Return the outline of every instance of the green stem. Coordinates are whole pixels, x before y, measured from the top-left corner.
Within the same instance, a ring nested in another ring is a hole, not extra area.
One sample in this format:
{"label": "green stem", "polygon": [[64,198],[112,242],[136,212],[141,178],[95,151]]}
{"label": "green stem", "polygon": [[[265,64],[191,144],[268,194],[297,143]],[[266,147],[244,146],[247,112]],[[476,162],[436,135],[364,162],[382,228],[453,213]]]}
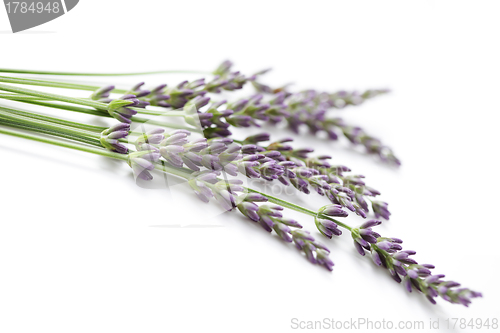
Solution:
{"label": "green stem", "polygon": [[[89,106],[99,110],[106,111],[109,109],[107,104],[95,101],[85,98],[77,98],[54,94],[23,88],[0,84],[0,90],[31,96],[39,98],[59,101],[79,105]],[[153,116],[184,117],[185,114],[177,111],[163,111],[149,110],[133,107],[129,107],[130,109],[142,114]],[[6,78],[9,80],[5,80],[4,77],[0,76],[0,82],[4,82],[26,84],[31,84],[26,81],[49,82],[49,81],[18,79]],[[62,85],[66,85],[65,88],[69,88],[67,83],[61,84],[52,84],[49,83],[45,84],[37,84],[52,87],[56,87],[63,88]],[[15,96],[12,98],[7,94],[3,94],[5,99],[14,99],[20,101]],[[90,86],[84,86],[87,87],[91,87],[92,92],[100,87]],[[26,100],[25,102],[29,103],[35,101]],[[85,87],[82,85],[75,85],[79,87]],[[128,92],[125,90],[120,90],[120,92]],[[70,88],[73,89],[83,89],[81,88]],[[17,80],[22,80],[18,82]],[[10,82],[15,81],[17,82]]]}
{"label": "green stem", "polygon": [[[6,77],[0,76],[0,82],[18,84],[22,84],[29,85],[50,87],[59,88],[74,89],[79,90],[94,91],[100,88],[99,86],[85,85],[54,81],[42,80],[37,80],[20,78],[16,78]],[[149,110],[141,108],[132,108],[131,109],[135,110],[142,114],[151,115],[173,116],[175,117],[184,116],[184,114],[177,111],[163,111]],[[6,94],[0,94],[4,96],[0,97],[1,98],[16,100],[22,100],[28,98],[26,97],[16,97],[16,95]],[[118,89],[114,89],[113,92],[118,93],[124,94],[129,92],[129,90]],[[28,99],[38,99],[38,97],[29,96]],[[90,100],[88,99],[82,99],[85,100]]]}
{"label": "green stem", "polygon": [[18,122],[3,118],[0,117],[0,124],[7,126],[26,130],[38,133],[56,136],[72,140],[77,141],[99,147],[103,148],[101,144],[98,140],[90,138],[84,136],[80,136],[72,134],[65,133],[53,130],[44,129],[36,126]]}
{"label": "green stem", "polygon": [[92,107],[103,111],[107,111],[107,104],[85,99],[75,98],[65,96],[56,94],[49,93],[23,88],[0,84],[0,90],[32,96],[36,97],[40,97],[46,99],[56,100],[73,104],[82,105]]}
{"label": "green stem", "polygon": [[191,174],[190,170],[183,168],[177,168],[170,166],[167,162],[161,161],[162,162],[161,166],[160,164],[155,164],[155,169],[169,173],[185,179],[188,180],[191,178]]}
{"label": "green stem", "polygon": [[81,151],[95,154],[112,158],[127,161],[128,159],[128,155],[116,153],[101,149],[91,147],[83,146],[84,145],[68,142],[58,140],[36,136],[31,134],[23,133],[2,128],[0,128],[0,134],[4,134],[22,138],[45,143],[67,148]]}
{"label": "green stem", "polygon": [[32,100],[33,101],[23,101],[24,103],[42,106],[59,109],[63,110],[76,112],[93,115],[96,116],[100,116],[109,118],[113,118],[109,113],[100,111],[98,110],[85,108],[77,106],[64,104],[61,104],[53,102],[48,102]]}
{"label": "green stem", "polygon": [[[44,80],[37,80],[33,79],[19,78],[0,76],[0,82],[7,83],[20,84],[27,85],[40,86],[60,88],[89,91],[94,91],[100,88],[99,86],[88,85],[71,83],[54,81]],[[114,91],[118,93],[126,93],[127,90],[114,89]]]}
{"label": "green stem", "polygon": [[29,74],[48,75],[74,76],[132,76],[141,75],[164,74],[194,74],[211,75],[211,72],[201,71],[175,70],[148,71],[144,72],[113,73],[93,73],[73,72],[51,71],[26,70],[16,69],[12,69],[0,68],[0,72],[3,73]]}
{"label": "green stem", "polygon": [[18,94],[8,94],[0,93],[0,99],[6,99],[16,101],[30,101],[35,100],[33,101],[40,100],[40,98],[36,97]]}
{"label": "green stem", "polygon": [[2,110],[22,116],[39,120],[46,121],[62,125],[68,126],[85,130],[99,133],[107,129],[107,127],[97,126],[85,124],[77,122],[70,121],[48,116],[32,112],[28,112],[17,109],[8,108],[0,107],[0,110]]}
{"label": "green stem", "polygon": [[[72,105],[68,105],[51,102],[36,101],[32,100],[33,101],[22,101],[25,103],[59,109],[63,110],[89,114],[91,115],[105,117],[114,119],[109,113],[80,107]],[[160,126],[167,128],[178,129],[183,129],[188,130],[192,132],[202,133],[202,131],[192,127],[181,125],[167,123],[154,120],[150,119],[134,116],[130,119],[135,122],[144,123]]]}
{"label": "green stem", "polygon": [[0,106],[0,116],[4,118],[8,118],[18,122],[50,130],[55,130],[63,133],[79,135],[83,136],[87,136],[95,138],[100,138],[100,134],[98,133],[88,131],[80,129],[62,125],[49,122],[26,117],[8,112],[2,111],[5,109]]}

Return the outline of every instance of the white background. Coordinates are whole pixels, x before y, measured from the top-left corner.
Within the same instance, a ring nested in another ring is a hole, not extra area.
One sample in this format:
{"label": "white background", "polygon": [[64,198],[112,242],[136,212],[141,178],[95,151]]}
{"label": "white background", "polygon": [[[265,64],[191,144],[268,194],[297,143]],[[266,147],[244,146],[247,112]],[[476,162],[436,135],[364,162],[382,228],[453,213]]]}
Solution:
{"label": "white background", "polygon": [[[358,255],[348,234],[331,241],[320,236],[310,218],[289,212],[330,247],[336,265],[332,273],[308,263],[291,244],[286,244],[235,212],[219,216],[216,209],[201,203],[184,187],[170,196],[165,190],[144,189],[135,185],[128,166],[95,156],[4,136],[0,136],[1,210],[0,233],[0,332],[290,332],[292,317],[302,321],[330,319],[343,320],[361,317],[376,321],[424,321],[427,330],[430,320],[440,320],[441,332],[471,332],[479,330],[445,330],[446,318],[499,318],[498,263],[498,136],[500,76],[498,38],[500,30],[498,1],[426,1],[414,2],[390,1],[108,1],[86,0],[58,20],[22,33],[11,34],[5,10],[0,9],[0,67],[103,72],[166,69],[212,70],[221,60],[230,59],[246,74],[270,66],[275,69],[266,80],[274,84],[297,82],[295,88],[340,89],[391,88],[394,92],[358,107],[332,112],[362,127],[391,146],[404,164],[396,170],[352,149],[345,140],[328,142],[305,135],[297,139],[296,146],[313,146],[320,154],[332,154],[336,163],[348,165],[354,172],[366,175],[368,184],[380,190],[394,215],[378,229],[385,235],[402,238],[406,249],[416,249],[418,262],[435,264],[437,272],[485,294],[468,308],[440,300],[433,306],[421,295],[408,293],[368,259]],[[125,79],[130,85],[138,80],[175,84],[185,77],[167,75]],[[313,195],[294,198],[296,202],[316,210],[328,201]],[[273,130],[276,140],[289,132]],[[362,223],[355,215],[347,220],[352,224]],[[171,227],[195,223],[201,227]]]}

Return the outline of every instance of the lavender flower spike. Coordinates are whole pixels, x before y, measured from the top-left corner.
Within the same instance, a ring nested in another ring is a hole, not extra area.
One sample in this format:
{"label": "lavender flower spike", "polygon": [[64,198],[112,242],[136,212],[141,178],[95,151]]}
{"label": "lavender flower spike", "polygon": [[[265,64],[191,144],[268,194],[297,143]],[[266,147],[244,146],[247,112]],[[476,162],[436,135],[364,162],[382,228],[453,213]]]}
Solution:
{"label": "lavender flower spike", "polygon": [[136,98],[140,98],[148,95],[152,92],[148,90],[141,90],[141,87],[145,84],[144,82],[140,82],[132,87],[126,94],[131,94],[136,96]]}
{"label": "lavender flower spike", "polygon": [[128,152],[128,148],[126,146],[119,142],[119,140],[128,136],[130,128],[130,125],[126,123],[119,123],[103,131],[101,135],[100,141],[102,146],[111,151],[123,154],[125,154]]}
{"label": "lavender flower spike", "polygon": [[372,208],[376,218],[382,217],[388,221],[391,214],[388,209],[388,204],[385,202],[373,200],[372,203]]}
{"label": "lavender flower spike", "polygon": [[353,228],[351,232],[356,248],[361,255],[365,255],[365,250],[370,251],[375,264],[388,270],[395,281],[404,285],[409,293],[414,289],[424,294],[429,301],[434,304],[436,303],[435,298],[439,296],[450,303],[462,304],[467,307],[470,303],[472,298],[482,297],[482,294],[465,288],[455,288],[461,285],[453,281],[443,281],[444,275],[440,274],[433,275],[431,271],[434,267],[433,265],[421,264],[409,257],[417,253],[411,250],[403,250],[402,245],[403,241],[397,238],[382,237],[377,233],[372,230],[372,227],[379,225],[382,221],[374,220],[369,220],[357,228]]}
{"label": "lavender flower spike", "polygon": [[333,235],[339,236],[343,233],[338,227],[338,225],[334,221],[336,220],[328,219],[324,219],[317,217],[321,214],[322,215],[334,217],[347,217],[348,213],[343,210],[341,205],[327,205],[323,207],[318,210],[318,216],[315,217],[315,223],[317,228],[322,234],[331,239]]}
{"label": "lavender flower spike", "polygon": [[343,210],[341,205],[333,204],[332,205],[328,205],[323,207],[319,209],[319,214],[323,214],[328,216],[337,217],[347,217],[348,213]]}
{"label": "lavender flower spike", "polygon": [[163,134],[165,130],[161,128],[156,128],[154,129],[149,131],[138,137],[134,143],[138,151],[139,150],[152,150],[159,151],[157,150],[159,149],[152,145],[158,145],[164,139],[164,135]]}
{"label": "lavender flower spike", "polygon": [[111,101],[108,105],[107,111],[111,116],[124,123],[131,123],[132,116],[136,115],[137,111],[131,109],[128,107],[134,107],[139,105],[140,101],[133,95],[126,95],[121,97],[121,99]]}
{"label": "lavender flower spike", "polygon": [[159,161],[161,155],[154,151],[139,151],[137,152],[129,153],[128,162],[127,162],[132,169],[136,177],[145,180],[150,180],[153,178],[149,171],[154,170],[154,163]]}
{"label": "lavender flower spike", "polygon": [[98,89],[91,94],[90,98],[93,100],[95,100],[107,103],[108,101],[109,103],[108,97],[110,96],[110,92],[115,89],[115,86],[111,85],[110,85]]}
{"label": "lavender flower spike", "polygon": [[316,217],[315,222],[316,226],[321,233],[327,237],[331,239],[333,235],[338,236],[342,235],[342,231],[338,228],[338,225],[334,222],[330,220],[324,219],[320,219]]}
{"label": "lavender flower spike", "polygon": [[[376,243],[380,237],[380,235],[372,230],[371,227],[381,224],[381,221],[375,220],[369,220],[360,226],[351,230],[351,235],[354,241],[355,247],[361,255],[365,256],[365,250],[370,250],[370,244]],[[390,242],[388,243],[387,248],[391,248]]]}
{"label": "lavender flower spike", "polygon": [[291,232],[292,238],[297,248],[305,253],[307,259],[312,263],[316,263],[323,266],[332,272],[334,264],[328,256],[329,250],[319,243],[312,237],[308,231],[298,229]]}

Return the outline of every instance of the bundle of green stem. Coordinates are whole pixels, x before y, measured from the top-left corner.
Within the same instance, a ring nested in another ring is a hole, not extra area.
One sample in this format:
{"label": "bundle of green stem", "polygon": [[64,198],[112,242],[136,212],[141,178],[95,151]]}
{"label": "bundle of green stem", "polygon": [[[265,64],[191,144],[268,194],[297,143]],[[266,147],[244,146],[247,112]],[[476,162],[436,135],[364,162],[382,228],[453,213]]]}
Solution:
{"label": "bundle of green stem", "polygon": [[[381,193],[366,184],[362,175],[349,174],[350,169],[342,165],[331,165],[329,156],[312,156],[313,149],[307,148],[298,149],[291,146],[292,139],[287,138],[264,145],[270,138],[270,134],[264,133],[239,139],[233,138],[228,128],[232,126],[247,127],[262,121],[278,122],[287,121],[291,127],[297,126],[298,113],[306,112],[315,117],[315,123],[309,118],[301,118],[313,131],[324,130],[334,137],[332,127],[341,128],[344,134],[353,142],[362,144],[385,159],[398,163],[391,151],[369,136],[338,121],[327,120],[313,113],[328,106],[335,107],[358,103],[383,91],[370,91],[360,94],[303,92],[292,94],[283,89],[272,89],[257,82],[262,72],[249,77],[230,71],[230,64],[225,62],[215,71],[212,80],[185,81],[172,88],[162,85],[149,90],[143,89],[143,82],[126,91],[110,85],[95,86],[57,81],[0,76],[0,112],[0,134],[4,134],[122,160],[130,166],[136,178],[145,181],[151,180],[154,173],[165,173],[185,180],[199,199],[207,203],[214,199],[226,211],[237,211],[269,232],[273,232],[284,241],[294,243],[310,262],[332,270],[334,265],[327,247],[318,241],[296,221],[282,215],[285,208],[310,216],[321,234],[329,238],[341,235],[343,229],[350,233],[356,250],[363,256],[368,252],[375,264],[388,270],[395,281],[403,283],[408,291],[416,290],[422,293],[433,303],[438,296],[450,302],[466,305],[481,294],[444,279],[443,274],[432,274],[433,265],[419,264],[410,257],[415,251],[403,250],[400,239],[384,237],[371,229],[383,222],[372,219],[354,227],[341,220],[351,211],[363,218],[372,213],[378,218],[388,219],[390,214],[386,203],[375,198]],[[280,198],[244,185],[248,178],[290,186],[303,193],[309,193],[311,189],[328,199],[324,206],[314,210],[294,204],[284,198]],[[222,101],[210,103],[210,95],[241,89],[248,82],[271,97],[260,94],[230,102]],[[96,117],[108,118],[109,126],[99,126],[59,117],[73,112],[83,113]],[[41,91],[25,85],[93,91],[88,98],[74,97]],[[21,74],[84,75],[80,73],[37,72],[0,69],[0,71]],[[44,109],[57,116],[43,114]],[[111,97],[115,92],[122,96]]]}

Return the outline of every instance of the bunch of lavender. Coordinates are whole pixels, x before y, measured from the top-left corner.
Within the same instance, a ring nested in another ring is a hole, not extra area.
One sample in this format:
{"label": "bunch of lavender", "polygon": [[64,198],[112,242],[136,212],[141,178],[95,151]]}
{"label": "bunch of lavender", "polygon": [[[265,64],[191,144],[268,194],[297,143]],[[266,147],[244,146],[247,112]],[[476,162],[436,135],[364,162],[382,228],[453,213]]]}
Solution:
{"label": "bunch of lavender", "polygon": [[[153,169],[185,179],[199,199],[207,203],[213,198],[225,211],[237,211],[257,223],[268,232],[274,231],[285,242],[293,242],[308,260],[332,271],[333,263],[329,257],[329,250],[302,228],[298,222],[284,217],[282,211],[286,208],[311,216],[320,232],[327,237],[340,236],[342,227],[350,232],[359,253],[363,255],[369,251],[375,264],[386,268],[397,282],[403,282],[408,290],[422,292],[432,303],[438,295],[448,302],[468,305],[471,299],[482,295],[469,289],[459,288],[456,282],[443,280],[444,275],[431,275],[432,265],[420,265],[410,257],[415,251],[403,251],[400,239],[382,237],[371,229],[382,222],[371,219],[355,229],[338,219],[347,216],[346,208],[365,218],[368,211],[367,200],[381,193],[365,185],[362,175],[346,175],[350,170],[343,166],[333,166],[328,163],[329,156],[311,157],[312,149],[293,149],[288,138],[262,147],[261,142],[270,140],[268,133],[252,136],[240,141],[229,138],[223,132],[227,122],[230,126],[259,125],[255,120],[276,121],[276,117],[288,117],[287,99],[293,96],[281,88],[269,102],[264,103],[262,96],[253,97],[243,102],[230,104],[233,110],[218,111],[221,104],[204,112],[196,110],[209,104],[206,85],[200,82],[178,86],[178,90],[193,90],[190,94],[179,94],[173,99],[163,89],[156,89],[157,101],[165,101],[164,107],[173,107],[168,101],[177,100],[184,110],[171,113],[159,112],[145,108],[150,102],[143,99],[148,96],[152,100],[151,92],[142,88],[142,82],[129,90],[118,92],[124,95],[117,99],[110,98],[109,92],[117,92],[109,87],[96,91],[82,84],[71,89],[91,90],[95,93],[88,99],[80,99],[0,84],[0,89],[12,93],[2,98],[59,109],[115,118],[123,123],[107,127],[79,123],[14,108],[0,108],[0,125],[49,136],[37,136],[13,130],[0,129],[0,133],[83,151],[121,160],[129,165],[138,179],[151,180]],[[305,193],[309,193],[309,187],[332,202],[316,211],[308,209],[244,186],[242,181],[234,178],[241,175],[272,181],[277,180],[286,185],[291,185]],[[230,66],[226,63],[220,70],[219,82],[228,81],[213,89],[233,90],[241,88],[246,81],[255,81],[255,77],[243,79],[241,75],[230,71]],[[150,119],[137,117],[138,113],[152,116],[161,115],[182,116],[191,127]],[[221,130],[208,138],[188,139],[195,125],[200,123],[207,129],[220,128]],[[163,128],[156,128],[149,131],[131,131],[130,123],[145,123],[178,129],[167,134]],[[386,203],[372,200],[372,209],[376,216],[390,218]],[[47,81],[35,80],[20,81],[25,84],[48,85]],[[21,83],[15,79],[3,78],[0,82]]]}

